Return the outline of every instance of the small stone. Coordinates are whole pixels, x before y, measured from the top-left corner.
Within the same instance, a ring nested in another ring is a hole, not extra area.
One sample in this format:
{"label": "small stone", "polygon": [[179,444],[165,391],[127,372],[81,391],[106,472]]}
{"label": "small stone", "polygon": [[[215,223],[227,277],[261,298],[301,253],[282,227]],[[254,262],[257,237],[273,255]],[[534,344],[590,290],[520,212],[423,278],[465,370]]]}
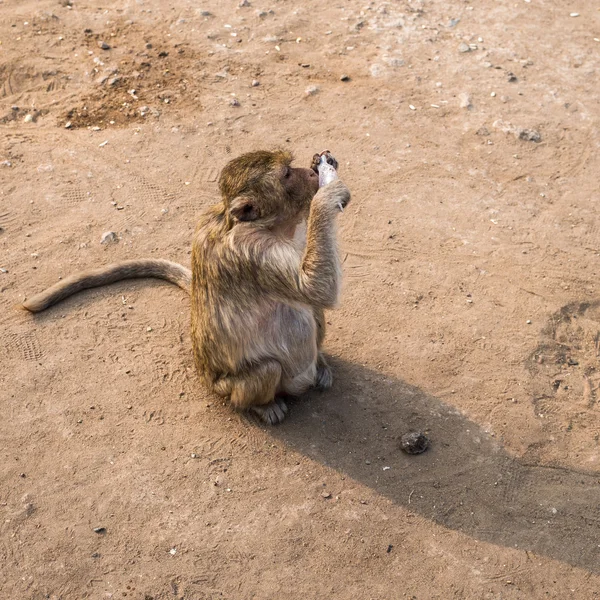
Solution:
{"label": "small stone", "polygon": [[101,535],[106,533],[106,528],[104,527],[97,527],[93,529],[94,532]]}
{"label": "small stone", "polygon": [[103,147],[107,145],[108,144],[108,140],[106,140],[98,145],[100,146],[98,147]]}
{"label": "small stone", "polygon": [[541,135],[538,131],[530,129],[524,129],[519,133],[519,137],[521,140],[530,141],[537,143],[541,142]]}
{"label": "small stone", "polygon": [[511,72],[509,72],[508,75],[508,82],[509,82],[513,83],[518,81],[518,79],[516,75],[515,75]]}
{"label": "small stone", "polygon": [[189,456],[194,459],[198,457],[197,456],[195,453],[193,453]]}
{"label": "small stone", "polygon": [[532,324],[532,321],[531,320],[527,320],[526,323],[527,324]]}
{"label": "small stone", "polygon": [[118,237],[116,233],[112,231],[108,231],[104,233],[103,232],[100,243],[103,244],[107,244],[116,243],[119,241]]}
{"label": "small stone", "polygon": [[490,95],[492,97],[496,97],[496,92],[491,92]]}
{"label": "small stone", "polygon": [[150,110],[148,106],[142,106],[139,110],[142,117],[146,116]]}
{"label": "small stone", "polygon": [[97,44],[99,48],[104,50],[108,50],[111,48],[110,45],[103,41],[98,41]]}
{"label": "small stone", "polygon": [[371,461],[369,460],[365,460],[365,464],[367,465],[371,465]]}
{"label": "small stone", "polygon": [[476,134],[480,136],[489,136],[490,134],[489,130],[484,125],[477,130]]}
{"label": "small stone", "polygon": [[7,160],[5,160],[0,162],[0,167],[11,167],[12,165],[11,161]]}
{"label": "small stone", "polygon": [[406,453],[413,455],[422,453],[429,447],[429,439],[422,432],[410,432],[402,435],[400,442],[400,449]]}
{"label": "small stone", "polygon": [[417,110],[415,106],[411,104],[409,105],[409,109],[414,111]]}
{"label": "small stone", "polygon": [[171,555],[175,555],[177,551],[176,548],[171,548],[169,552]]}
{"label": "small stone", "polygon": [[306,97],[307,96],[312,96],[318,93],[320,89],[318,86],[314,85],[310,86],[308,86],[305,90]]}
{"label": "small stone", "polygon": [[573,13],[570,13],[570,17],[578,17],[580,16],[579,13],[575,12],[571,12]]}
{"label": "small stone", "polygon": [[70,129],[72,127],[72,123],[73,122],[69,121],[65,124],[65,128],[68,129]]}
{"label": "small stone", "polygon": [[465,108],[468,109],[472,108],[471,96],[467,93],[463,92],[463,93],[459,94],[459,104],[461,108]]}
{"label": "small stone", "polygon": [[331,493],[327,492],[324,492],[321,494],[324,499],[331,499],[332,496]]}
{"label": "small stone", "polygon": [[229,105],[233,107],[237,107],[242,106],[237,98],[233,98],[229,101]]}
{"label": "small stone", "polygon": [[23,120],[25,123],[29,123],[33,121],[33,116],[31,114],[27,114],[24,118]]}
{"label": "small stone", "polygon": [[238,6],[242,8],[245,7],[250,7],[251,5],[250,1],[248,0],[241,0]]}
{"label": "small stone", "polygon": [[152,327],[147,327],[146,330],[147,332],[151,332],[152,331]]}
{"label": "small stone", "polygon": [[121,80],[121,78],[117,76],[113,77],[108,80],[108,85],[113,86],[117,85]]}
{"label": "small stone", "polygon": [[466,53],[471,51],[471,47],[467,44],[463,42],[459,45],[458,50],[461,53]]}
{"label": "small stone", "polygon": [[341,75],[340,80],[343,82],[347,82],[351,80],[350,76],[346,74],[342,74],[344,75]]}
{"label": "small stone", "polygon": [[260,82],[256,79],[252,81],[251,86],[254,87],[258,87],[260,84]]}

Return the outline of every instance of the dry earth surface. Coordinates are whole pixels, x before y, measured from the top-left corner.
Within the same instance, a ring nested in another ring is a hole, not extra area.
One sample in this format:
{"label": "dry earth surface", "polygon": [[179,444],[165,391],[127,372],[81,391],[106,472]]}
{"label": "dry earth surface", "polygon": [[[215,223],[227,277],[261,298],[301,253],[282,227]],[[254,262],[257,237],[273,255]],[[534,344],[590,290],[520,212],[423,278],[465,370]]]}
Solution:
{"label": "dry earth surface", "polygon": [[[600,325],[599,92],[600,10],[595,0],[510,0],[290,1],[0,0],[0,599],[54,599],[474,599],[600,598]],[[217,173],[229,158],[246,150],[279,146],[293,150],[302,164],[326,147],[341,161],[341,175],[353,192],[353,202],[339,219],[345,281],[341,309],[330,313],[326,351],[332,358],[336,380],[332,391],[297,400],[283,426],[269,429],[224,407],[197,382],[191,357],[188,298],[179,289],[156,281],[127,282],[77,296],[35,318],[14,308],[21,300],[76,270],[125,258],[162,257],[188,263],[191,236],[199,210],[216,200]],[[399,436],[414,429],[427,432],[433,443],[425,454],[410,457],[399,450]],[[115,231],[119,241],[100,244],[105,231]]]}

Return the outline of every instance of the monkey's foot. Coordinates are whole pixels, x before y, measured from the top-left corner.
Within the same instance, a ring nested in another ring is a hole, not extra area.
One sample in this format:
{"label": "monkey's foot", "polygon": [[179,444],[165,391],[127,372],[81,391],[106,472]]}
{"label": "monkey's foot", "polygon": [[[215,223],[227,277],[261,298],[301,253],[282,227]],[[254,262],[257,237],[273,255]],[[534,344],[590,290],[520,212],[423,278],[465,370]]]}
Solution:
{"label": "monkey's foot", "polygon": [[321,359],[317,367],[317,371],[315,383],[315,388],[321,391],[327,390],[331,388],[333,384],[333,376],[332,371],[328,364],[322,358],[322,362]]}
{"label": "monkey's foot", "polygon": [[263,422],[269,425],[276,425],[282,422],[288,412],[287,405],[279,398],[268,404],[262,405],[252,406],[251,411],[258,415]]}

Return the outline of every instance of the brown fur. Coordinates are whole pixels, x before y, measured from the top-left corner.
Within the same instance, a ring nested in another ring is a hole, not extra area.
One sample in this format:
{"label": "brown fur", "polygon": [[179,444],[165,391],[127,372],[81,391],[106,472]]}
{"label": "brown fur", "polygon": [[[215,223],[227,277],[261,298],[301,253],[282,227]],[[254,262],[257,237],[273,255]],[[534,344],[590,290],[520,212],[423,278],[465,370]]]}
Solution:
{"label": "brown fur", "polygon": [[[177,284],[191,292],[191,322],[194,357],[199,374],[208,387],[240,410],[252,409],[267,423],[275,424],[283,420],[287,409],[281,397],[299,395],[312,386],[324,389],[332,385],[331,371],[320,351],[325,334],[324,309],[334,307],[338,299],[340,283],[340,267],[335,236],[335,219],[340,207],[348,203],[351,194],[339,179],[318,190],[317,154],[310,169],[292,168],[290,153],[260,151],[245,154],[229,162],[223,170],[219,182],[222,200],[205,212],[197,226],[192,245],[192,270],[167,261],[147,260],[129,261],[72,276],[24,303],[24,307],[33,312],[42,310],[80,290],[132,277],[159,277]],[[306,241],[298,239],[298,231],[307,219]]]}

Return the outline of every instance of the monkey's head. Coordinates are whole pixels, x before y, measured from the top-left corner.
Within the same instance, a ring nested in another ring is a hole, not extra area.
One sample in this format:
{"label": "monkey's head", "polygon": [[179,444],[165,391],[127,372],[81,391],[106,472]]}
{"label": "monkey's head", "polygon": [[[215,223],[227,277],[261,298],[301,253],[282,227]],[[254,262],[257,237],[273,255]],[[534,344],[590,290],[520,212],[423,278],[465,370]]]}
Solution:
{"label": "monkey's head", "polygon": [[285,151],[255,151],[240,156],[230,161],[222,170],[219,180],[219,186],[228,220],[232,222],[248,222],[252,221],[264,226],[276,225],[296,218],[307,210],[312,199],[318,190],[319,182],[318,175],[313,169],[292,167],[292,155]]}

